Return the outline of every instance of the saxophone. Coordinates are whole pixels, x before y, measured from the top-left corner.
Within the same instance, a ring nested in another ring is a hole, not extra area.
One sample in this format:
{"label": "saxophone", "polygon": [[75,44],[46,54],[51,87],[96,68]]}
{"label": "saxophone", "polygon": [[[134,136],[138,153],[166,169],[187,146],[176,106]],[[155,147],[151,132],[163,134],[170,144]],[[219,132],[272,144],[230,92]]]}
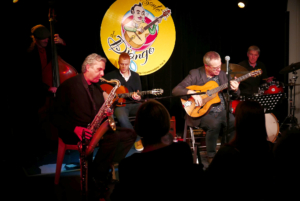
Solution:
{"label": "saxophone", "polygon": [[119,80],[113,79],[109,81],[105,80],[104,78],[100,78],[101,81],[105,81],[109,83],[115,83],[116,85],[111,91],[104,103],[91,123],[86,128],[92,131],[92,137],[90,140],[86,139],[83,130],[82,141],[78,142],[78,147],[80,154],[81,183],[82,195],[85,200],[88,196],[88,160],[86,160],[88,155],[92,154],[97,144],[104,134],[110,128],[116,131],[116,126],[112,116],[108,116],[107,120],[101,124],[101,123],[106,116],[107,118],[107,114],[112,112],[113,103],[116,91],[121,85]]}
{"label": "saxophone", "polygon": [[114,120],[112,116],[108,116],[107,120],[101,124],[101,123],[106,116],[107,118],[107,113],[111,113],[112,112],[112,108],[111,107],[114,101],[115,95],[116,95],[116,91],[121,85],[120,81],[116,79],[111,79],[113,80],[108,81],[103,78],[100,78],[101,81],[104,81],[110,83],[115,83],[116,85],[111,91],[104,103],[93,120],[87,127],[87,129],[91,130],[93,135],[89,142],[86,143],[87,145],[85,153],[86,155],[87,156],[93,152],[97,144],[107,130],[110,128],[115,131],[116,130],[116,126]]}

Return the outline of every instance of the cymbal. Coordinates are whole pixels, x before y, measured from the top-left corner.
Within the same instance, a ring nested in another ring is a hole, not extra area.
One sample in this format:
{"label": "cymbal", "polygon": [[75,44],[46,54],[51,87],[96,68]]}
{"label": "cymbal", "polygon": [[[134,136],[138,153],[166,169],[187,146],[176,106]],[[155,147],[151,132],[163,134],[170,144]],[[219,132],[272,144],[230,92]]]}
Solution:
{"label": "cymbal", "polygon": [[300,69],[300,62],[296,62],[298,63],[292,63],[291,65],[287,66],[284,68],[278,73],[283,74],[284,74],[295,71],[299,69]]}
{"label": "cymbal", "polygon": [[290,83],[286,84],[283,85],[285,86],[300,86],[300,84]]}
{"label": "cymbal", "polygon": [[[231,71],[230,73],[232,78],[234,78],[236,75],[236,77],[240,77],[244,75],[245,74],[249,73],[249,72],[246,68],[242,66],[237,64],[229,63],[229,67]],[[221,66],[221,70],[225,72],[226,72],[226,64],[222,64]]]}
{"label": "cymbal", "polygon": [[273,76],[268,78],[262,79],[266,81],[268,80],[273,81],[273,79],[277,79]]}

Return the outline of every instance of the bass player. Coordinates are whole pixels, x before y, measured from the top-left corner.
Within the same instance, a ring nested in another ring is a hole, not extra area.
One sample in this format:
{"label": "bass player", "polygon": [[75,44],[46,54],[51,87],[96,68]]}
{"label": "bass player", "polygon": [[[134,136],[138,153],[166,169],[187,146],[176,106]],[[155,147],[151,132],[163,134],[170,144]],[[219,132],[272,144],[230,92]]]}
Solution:
{"label": "bass player", "polygon": [[[222,126],[226,126],[227,123],[226,118],[226,108],[225,99],[223,93],[219,92],[220,103],[213,104],[208,112],[202,116],[198,117],[192,117],[186,114],[185,118],[188,126],[201,127],[206,133],[206,143],[208,162],[211,162],[216,153],[216,145],[219,134],[221,130]],[[196,85],[201,86],[205,84],[210,81],[214,81],[220,85],[227,83],[228,81],[225,71],[221,71],[221,60],[220,56],[217,52],[211,51],[205,54],[203,58],[204,67],[201,67],[196,69],[192,69],[187,77],[173,89],[172,94],[176,96],[180,95],[189,94],[193,94],[197,92],[186,88],[192,85]],[[236,81],[231,81],[230,84],[231,91],[230,92],[233,96],[238,97],[240,93],[239,88],[239,83]],[[234,116],[230,112],[229,117],[229,140],[234,136]],[[195,103],[201,106],[204,104],[202,99],[200,95],[192,95],[192,97],[195,101]],[[185,97],[186,100],[189,97]]]}

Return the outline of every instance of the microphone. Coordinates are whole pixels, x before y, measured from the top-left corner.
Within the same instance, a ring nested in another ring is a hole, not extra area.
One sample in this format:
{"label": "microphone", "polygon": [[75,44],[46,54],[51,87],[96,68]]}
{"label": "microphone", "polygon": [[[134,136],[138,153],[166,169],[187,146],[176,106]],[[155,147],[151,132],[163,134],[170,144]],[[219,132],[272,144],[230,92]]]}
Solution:
{"label": "microphone", "polygon": [[226,74],[228,74],[229,70],[229,63],[230,57],[228,56],[225,57],[226,63]]}

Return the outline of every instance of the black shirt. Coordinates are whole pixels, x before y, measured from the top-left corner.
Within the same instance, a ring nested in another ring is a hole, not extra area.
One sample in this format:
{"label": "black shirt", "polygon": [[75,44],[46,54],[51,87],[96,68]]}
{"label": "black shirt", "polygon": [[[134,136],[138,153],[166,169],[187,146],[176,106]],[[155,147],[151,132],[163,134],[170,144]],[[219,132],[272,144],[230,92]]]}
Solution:
{"label": "black shirt", "polygon": [[255,93],[258,93],[258,87],[263,83],[263,79],[268,78],[267,73],[265,65],[262,62],[258,61],[257,60],[257,64],[254,69],[249,63],[248,60],[246,60],[241,62],[238,64],[244,67],[249,71],[257,70],[260,69],[262,70],[262,74],[260,76],[252,77],[249,78],[245,80],[240,83],[239,88],[241,92],[241,95],[246,96],[251,96]]}

